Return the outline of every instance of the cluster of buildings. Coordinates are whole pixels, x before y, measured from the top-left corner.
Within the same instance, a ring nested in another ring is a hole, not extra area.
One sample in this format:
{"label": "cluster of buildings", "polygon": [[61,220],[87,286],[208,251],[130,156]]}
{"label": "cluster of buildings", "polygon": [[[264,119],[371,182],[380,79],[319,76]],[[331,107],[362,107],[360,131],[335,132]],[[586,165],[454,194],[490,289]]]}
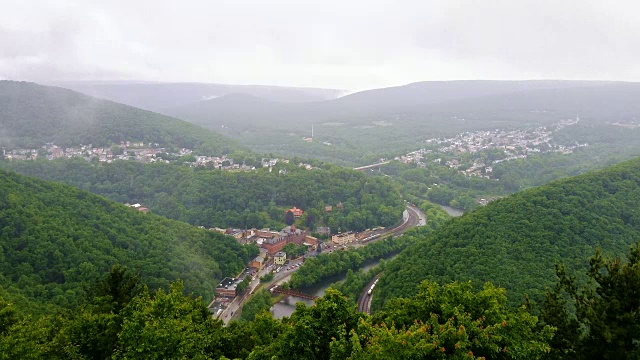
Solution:
{"label": "cluster of buildings", "polygon": [[[284,228],[280,231],[273,231],[269,229],[250,229],[246,230],[226,229],[227,230],[215,228],[210,230],[218,231],[227,235],[233,236],[241,242],[245,244],[249,243],[258,245],[260,248],[260,254],[250,261],[247,266],[244,276],[251,274],[257,274],[267,265],[271,263],[278,265],[284,265],[287,260],[287,255],[282,251],[286,245],[292,243],[298,245],[303,245],[312,250],[317,250],[319,243],[318,239],[310,235],[308,231],[303,231],[292,225]],[[240,275],[236,278],[225,278],[216,289],[216,298],[234,298],[237,294],[236,289],[238,284],[242,279],[243,275]]]}
{"label": "cluster of buildings", "polygon": [[[260,254],[250,261],[247,265],[247,270],[251,273],[259,273],[267,264],[284,265],[287,259],[286,255],[283,250],[287,244],[295,244],[299,246],[306,246],[309,251],[320,251],[322,245],[318,238],[311,236],[309,230],[304,230],[299,229],[294,225],[290,225],[279,231],[274,231],[270,229],[233,229],[211,228],[210,231],[217,231],[226,235],[233,236],[240,244],[256,244],[260,249]],[[354,232],[337,233],[332,236],[328,246],[342,246],[355,243],[364,242],[373,239],[384,230],[383,226],[378,228],[358,233]],[[301,217],[305,211],[294,206],[285,212],[291,212],[295,218]],[[232,294],[229,290],[229,285],[227,284],[224,291],[221,289],[218,296],[227,296]],[[326,227],[316,229],[318,233],[330,235],[330,229]],[[333,206],[327,206],[326,211],[332,211]],[[335,206],[340,209],[344,206],[340,203]]]}
{"label": "cluster of buildings", "polygon": [[[119,144],[114,144],[108,147],[95,147],[91,144],[72,147],[61,147],[52,143],[48,143],[37,149],[15,149],[11,150],[1,149],[5,159],[12,160],[35,160],[43,158],[50,160],[62,158],[83,158],[89,161],[96,159],[100,162],[110,163],[116,160],[136,161],[143,163],[153,163],[157,162],[172,163],[185,156],[193,155],[196,160],[188,163],[193,167],[201,166],[224,170],[248,171],[255,170],[256,166],[234,163],[233,159],[225,156],[203,156],[195,155],[191,149],[183,148],[179,149],[175,152],[171,152],[166,148],[160,147],[159,143],[147,143],[131,141],[123,141]],[[261,166],[271,168],[279,162],[289,163],[289,160],[277,158],[273,159],[261,159]],[[311,164],[302,164],[298,165],[311,171]]]}
{"label": "cluster of buildings", "polygon": [[[295,227],[295,225],[291,225],[286,227],[279,231],[274,231],[270,229],[249,229],[245,230],[235,229],[223,229],[217,228],[209,229],[228,235],[232,236],[238,240],[241,244],[254,244],[264,250],[265,259],[270,256],[272,256],[283,249],[287,244],[292,243],[299,245],[305,245],[311,250],[316,250],[319,243],[318,239],[310,235],[308,230],[303,231]],[[261,268],[262,266],[256,267]]]}
{"label": "cluster of buildings", "polygon": [[[105,162],[110,163],[115,160],[132,160],[140,162],[149,163],[159,161],[168,162],[157,155],[162,154],[166,154],[167,149],[161,147],[156,143],[149,143],[124,141],[119,144],[114,144],[108,147],[95,147],[91,144],[83,145],[82,144],[76,147],[61,147],[52,143],[48,143],[37,149],[27,149],[3,150],[5,154],[5,158],[13,160],[35,160],[43,157],[49,160],[61,158],[84,158],[88,160],[96,159],[101,162]],[[175,157],[179,157],[192,154],[192,150],[184,148],[170,155]]]}
{"label": "cluster of buildings", "polygon": [[[315,237],[310,235],[309,231],[297,229],[294,224],[286,227],[279,231],[273,231],[269,229],[230,229],[214,228],[208,229],[234,237],[242,244],[256,244],[260,250],[260,254],[250,261],[244,271],[234,277],[228,277],[222,280],[215,289],[215,295],[213,300],[209,305],[209,310],[217,317],[221,316],[222,312],[230,306],[238,295],[238,286],[249,277],[254,280],[259,276],[269,271],[277,272],[288,263],[288,255],[282,250],[289,244],[295,244],[299,246],[305,246],[309,252],[305,256],[313,256],[326,246],[330,251],[346,248],[349,244],[364,243],[380,237],[385,228],[381,227],[359,233],[353,232],[339,233],[332,236],[330,242],[322,243]],[[303,210],[294,206],[285,212],[291,212],[296,219],[305,214]],[[321,227],[316,229],[318,233],[330,235],[332,231],[327,227]],[[325,208],[326,212],[333,211],[333,206],[329,205]],[[344,204],[338,203],[335,208],[342,209]]]}
{"label": "cluster of buildings", "polygon": [[499,163],[512,160],[527,158],[530,154],[556,152],[564,154],[570,154],[580,147],[588,146],[588,144],[576,144],[571,147],[553,143],[553,133],[568,126],[576,125],[579,121],[579,116],[574,119],[562,120],[553,125],[524,130],[514,130],[510,131],[498,129],[492,130],[461,133],[451,138],[426,139],[426,143],[433,149],[422,149],[394,158],[404,163],[415,163],[425,168],[428,153],[431,162],[444,165],[450,168],[459,169],[460,173],[470,176],[492,178],[493,166]]}

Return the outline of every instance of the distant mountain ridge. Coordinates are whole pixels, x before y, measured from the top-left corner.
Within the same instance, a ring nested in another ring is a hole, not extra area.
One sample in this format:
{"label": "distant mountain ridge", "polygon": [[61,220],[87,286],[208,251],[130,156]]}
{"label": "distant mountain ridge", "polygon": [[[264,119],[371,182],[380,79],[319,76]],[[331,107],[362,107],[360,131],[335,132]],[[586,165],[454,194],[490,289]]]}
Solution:
{"label": "distant mountain ridge", "polygon": [[232,85],[228,84],[179,82],[177,83],[128,81],[124,82],[112,81],[57,81],[48,84],[78,91],[94,97],[102,98],[153,111],[160,111],[208,100],[231,94],[247,94],[273,101],[287,103],[311,102],[332,99],[342,94],[344,90],[330,89],[274,86],[260,85]]}
{"label": "distant mountain ridge", "polygon": [[427,81],[411,83],[406,85],[377,89],[368,90],[354,93],[334,100],[332,103],[352,106],[357,105],[375,106],[379,108],[393,108],[408,107],[441,103],[464,99],[526,91],[546,89],[562,89],[566,88],[598,86],[607,84],[607,82],[595,81],[570,81],[548,80],[505,81],[495,80],[454,80],[452,81]]}
{"label": "distant mountain ridge", "polygon": [[99,146],[106,146],[123,141],[140,141],[158,143],[166,147],[181,147],[197,149],[204,155],[217,155],[230,152],[239,147],[236,142],[219,134],[196,126],[190,123],[163,115],[106,100],[97,99],[71,90],[56,87],[44,86],[26,82],[0,81],[0,145],[8,148],[25,147],[36,148],[50,142],[63,146],[77,145],[81,143]]}
{"label": "distant mountain ridge", "polygon": [[[609,103],[621,95],[626,98],[640,95],[640,83],[592,81],[566,81],[544,80],[518,81],[473,81],[438,81],[420,82],[396,87],[368,90],[325,101],[293,104],[257,104],[251,101],[229,103],[220,98],[186,105],[163,112],[205,126],[215,127],[223,124],[245,127],[268,120],[272,121],[277,119],[280,123],[291,125],[298,123],[319,123],[337,121],[348,123],[376,120],[381,117],[392,118],[398,115],[408,118],[413,122],[440,112],[454,113],[458,110],[469,112],[488,109],[494,110],[508,107],[513,98],[521,111],[542,107],[547,101],[557,105],[553,109],[562,111],[572,108],[572,103],[562,104],[563,99],[571,98],[582,104]],[[632,102],[625,103],[636,112],[636,108]],[[260,110],[252,112],[246,109],[253,106]]]}

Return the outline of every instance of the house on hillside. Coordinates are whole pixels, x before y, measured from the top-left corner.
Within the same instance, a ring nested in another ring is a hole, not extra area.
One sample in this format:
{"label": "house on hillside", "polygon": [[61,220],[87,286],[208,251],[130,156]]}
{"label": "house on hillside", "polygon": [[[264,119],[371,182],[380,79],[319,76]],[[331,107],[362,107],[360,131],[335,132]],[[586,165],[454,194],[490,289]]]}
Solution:
{"label": "house on hillside", "polygon": [[142,205],[138,203],[133,204],[131,205],[127,203],[125,206],[131,207],[141,212],[146,213],[149,211],[148,208],[147,208]]}
{"label": "house on hillside", "polygon": [[240,229],[236,229],[228,228],[225,232],[226,235],[228,235],[232,236],[237,239],[241,239],[243,237],[244,233],[245,232]]}
{"label": "house on hillside", "polygon": [[300,209],[295,206],[292,207],[292,208],[286,211],[285,212],[285,213],[290,212],[292,212],[294,216],[294,218],[298,218],[302,216],[304,212],[304,211]]}

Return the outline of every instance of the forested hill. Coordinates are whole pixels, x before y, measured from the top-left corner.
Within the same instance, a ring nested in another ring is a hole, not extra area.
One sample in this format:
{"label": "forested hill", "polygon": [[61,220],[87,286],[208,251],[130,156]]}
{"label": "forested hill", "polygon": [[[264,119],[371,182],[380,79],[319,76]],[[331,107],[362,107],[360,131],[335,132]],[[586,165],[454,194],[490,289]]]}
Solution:
{"label": "forested hill", "polygon": [[488,281],[507,289],[512,303],[520,301],[526,292],[536,300],[555,280],[554,265],[558,262],[563,262],[572,273],[582,273],[596,247],[600,247],[605,255],[622,256],[628,252],[629,246],[640,239],[640,158],[602,170],[555,182],[501,199],[449,222],[419,242],[403,251],[389,266],[376,289],[377,304],[393,297],[406,297],[416,293],[418,284],[425,279],[446,283],[453,280],[464,281],[471,280],[477,288]]}
{"label": "forested hill", "polygon": [[98,99],[69,90],[55,87],[49,87],[26,82],[0,81],[0,147],[10,148],[37,148],[47,143],[54,143],[61,146],[69,146],[81,144],[91,144],[95,146],[106,146],[123,141],[139,141],[157,143],[164,147],[183,147],[197,150],[201,155],[217,155],[229,152],[239,147],[235,142],[217,133],[174,118],[105,100]]}
{"label": "forested hill", "polygon": [[[163,112],[214,129],[224,125],[239,132],[256,131],[255,127],[268,126],[285,130],[298,129],[313,124],[319,125],[316,130],[322,131],[321,125],[326,123],[355,125],[370,124],[381,120],[406,127],[422,135],[447,133],[500,126],[527,123],[550,123],[565,117],[573,117],[577,113],[588,119],[596,119],[600,122],[622,119],[627,120],[637,116],[640,108],[635,100],[640,92],[640,83],[588,81],[444,81],[422,82],[395,87],[368,90],[321,102],[285,103],[270,101],[253,96],[228,96],[187,104]],[[321,133],[325,138],[330,139],[332,135]]]}
{"label": "forested hill", "polygon": [[[117,161],[111,164],[93,165],[82,159],[59,160],[0,162],[0,167],[49,180],[61,181],[109,198],[122,203],[142,203],[154,213],[195,225],[239,228],[266,227],[276,228],[284,226],[284,210],[296,206],[305,210],[305,216],[312,214],[315,219],[307,224],[324,222],[334,230],[362,230],[379,226],[390,226],[396,224],[401,218],[404,207],[399,191],[386,179],[368,177],[362,173],[324,163],[310,171],[296,165],[279,163],[270,170],[265,168],[252,172],[230,172],[217,170],[197,169],[170,164],[144,164],[128,161]],[[340,211],[323,212],[326,205],[336,206],[341,201],[344,209]]]}
{"label": "forested hill", "polygon": [[57,306],[73,306],[82,300],[83,286],[108,270],[115,264],[125,265],[139,273],[151,288],[166,287],[178,278],[184,280],[185,290],[210,298],[220,277],[238,273],[251,256],[255,256],[257,248],[240,246],[233,238],[151,214],[144,214],[106,199],[72,187],[0,170],[0,297],[15,303],[20,307],[35,306],[30,312],[53,309]]}

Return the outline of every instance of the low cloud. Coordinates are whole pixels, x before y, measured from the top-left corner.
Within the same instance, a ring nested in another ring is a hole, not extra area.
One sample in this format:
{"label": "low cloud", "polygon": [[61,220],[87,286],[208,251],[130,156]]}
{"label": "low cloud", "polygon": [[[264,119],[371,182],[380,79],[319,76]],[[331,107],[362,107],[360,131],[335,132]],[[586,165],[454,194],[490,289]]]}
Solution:
{"label": "low cloud", "polygon": [[136,79],[158,81],[191,81],[248,84],[265,84],[356,89],[394,85],[423,80],[546,78],[640,80],[640,66],[636,60],[640,55],[640,24],[634,19],[640,7],[636,2],[624,0],[610,4],[600,1],[545,0],[499,1],[444,0],[440,1],[392,1],[388,0],[300,2],[224,1],[186,0],[179,3],[116,0],[108,2],[94,0],[58,2],[27,0],[4,5],[0,17],[0,78],[37,81],[99,79]]}

